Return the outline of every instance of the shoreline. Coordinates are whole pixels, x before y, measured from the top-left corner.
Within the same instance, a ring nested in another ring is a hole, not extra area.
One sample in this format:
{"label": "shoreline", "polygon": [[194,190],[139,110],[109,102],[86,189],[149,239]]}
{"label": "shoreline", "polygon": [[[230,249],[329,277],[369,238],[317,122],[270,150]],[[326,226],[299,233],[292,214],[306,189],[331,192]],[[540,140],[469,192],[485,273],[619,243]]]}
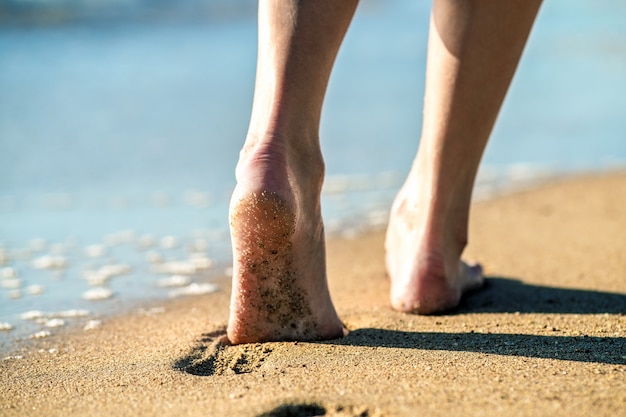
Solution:
{"label": "shoreline", "polygon": [[[231,266],[228,231],[217,228],[194,228],[194,225],[217,224],[226,217],[227,206],[221,207],[205,192],[188,190],[177,197],[173,193],[154,192],[155,207],[130,205],[125,211],[115,205],[99,214],[93,210],[81,211],[90,199],[81,199],[79,194],[52,194],[43,200],[52,205],[47,210],[27,213],[5,221],[13,224],[0,247],[1,296],[9,299],[0,312],[0,326],[13,326],[13,331],[0,331],[0,354],[11,349],[15,341],[38,335],[58,333],[60,328],[48,326],[71,324],[82,327],[90,320],[104,320],[123,311],[131,311],[151,302],[167,303],[169,292],[176,288],[162,288],[160,283],[178,273],[162,271],[170,262],[185,266],[184,280],[179,282],[183,291],[190,283],[208,286]],[[404,176],[398,172],[384,172],[371,175],[330,175],[325,184],[322,203],[328,240],[351,239],[384,229],[392,202]],[[479,175],[475,192],[475,202],[487,200],[564,179],[606,174],[607,168],[593,172],[541,169],[537,167],[514,166],[501,170],[485,167]],[[45,236],[51,222],[67,232],[80,224],[83,235]],[[148,195],[111,196],[118,204],[122,201],[149,202]],[[57,259],[63,265],[44,267],[36,264]],[[15,235],[18,225],[28,224],[29,233]],[[84,300],[87,291],[93,296],[111,296],[103,300]],[[164,229],[154,228],[158,218],[160,223],[173,225]],[[200,270],[196,268],[198,259],[209,268]],[[138,217],[160,214],[147,222]],[[110,225],[112,215],[117,221],[117,226]],[[26,202],[17,200],[17,208]],[[24,321],[23,314],[31,318]]]}
{"label": "shoreline", "polygon": [[621,416],[626,405],[626,284],[624,280],[626,244],[626,171],[564,178],[473,204],[470,223],[470,242],[464,257],[484,263],[488,286],[464,299],[460,307],[449,315],[417,316],[393,312],[388,305],[388,285],[384,272],[381,230],[342,239],[329,239],[327,248],[329,283],[333,300],[351,334],[342,339],[316,343],[274,343],[243,345],[214,350],[211,343],[226,323],[229,297],[228,277],[219,278],[220,291],[211,294],[143,304],[143,314],[134,307],[125,315],[107,318],[97,330],[66,329],[52,337],[28,342],[24,351],[11,353],[24,358],[0,360],[0,408],[2,415],[161,415],[168,412],[180,415],[314,415],[349,416],[477,415],[503,413],[514,416],[552,414],[556,416]]}
{"label": "shoreline", "polygon": [[[487,204],[491,201],[518,195],[545,187],[556,186],[564,182],[591,180],[597,178],[619,176],[626,172],[623,168],[606,168],[593,171],[538,171],[533,174],[526,173],[516,177],[510,173],[503,179],[492,181],[484,180],[482,185],[487,185],[480,190],[480,181],[478,181],[472,204],[473,207]],[[50,329],[53,335],[61,335],[76,332],[91,320],[102,321],[137,312],[143,314],[153,308],[161,309],[164,304],[175,302],[175,298],[158,295],[153,288],[151,294],[142,299],[111,299],[113,306],[104,307],[96,301],[94,313],[90,309],[88,315],[68,318],[68,325],[55,329]],[[386,211],[383,215],[369,216],[369,221],[363,218],[360,223],[351,224],[344,222],[327,228],[327,244],[332,246],[333,242],[350,241],[369,238],[383,232],[388,214]],[[45,326],[39,326],[39,332],[31,319],[30,325],[15,335],[14,331],[0,333],[0,355],[11,356],[12,352],[24,349],[33,344],[28,340],[30,335],[46,330]],[[195,276],[194,282],[217,284],[219,288],[225,288],[229,291],[230,276],[223,273],[229,269],[231,262],[220,258],[215,260],[216,264],[206,273]],[[349,180],[340,176],[334,178],[331,194],[344,191],[351,192],[364,180],[358,176]],[[60,311],[44,310],[43,314],[53,316],[67,312],[56,309]],[[69,311],[85,311],[86,304],[68,310]],[[472,247],[468,247],[464,253],[464,257],[471,256]],[[28,310],[23,313],[32,313],[40,310]],[[121,231],[111,234],[127,233]],[[480,261],[480,256],[474,259]]]}
{"label": "shoreline", "polygon": [[[93,241],[102,243],[84,246],[85,254],[81,255],[81,246],[78,239],[69,237],[64,240],[31,239],[30,245],[36,243],[45,248],[36,250],[9,246],[7,253],[19,261],[16,268],[11,268],[11,262],[5,265],[14,270],[20,286],[14,291],[20,294],[17,300],[7,301],[7,310],[0,314],[0,324],[13,326],[13,331],[0,331],[0,355],[15,350],[24,344],[24,340],[37,335],[63,333],[67,324],[72,328],[82,327],[91,321],[107,320],[123,312],[142,311],[143,306],[167,303],[173,297],[168,297],[168,292],[181,287],[157,288],[166,275],[158,272],[160,265],[142,258],[153,256],[170,261],[189,263],[184,257],[201,255],[203,261],[212,265],[206,270],[199,270],[187,276],[189,282],[209,286],[231,267],[230,251],[226,230],[191,231],[181,234],[138,233],[132,228],[123,230],[109,231]],[[323,205],[332,206],[330,219],[326,221],[327,240],[356,239],[385,229],[391,202],[401,184],[402,174],[389,172],[373,175],[331,176],[325,185]],[[612,175],[624,171],[606,168],[589,171],[549,170],[519,166],[499,171],[486,167],[479,175],[474,193],[473,205],[551,184],[590,177]],[[98,264],[102,268],[114,267],[127,269],[118,279],[115,275],[95,285],[86,274],[96,272]],[[39,270],[33,264],[46,257],[58,257],[70,265],[59,269]],[[83,293],[90,289],[111,289],[112,299],[89,301],[80,298],[82,285]],[[62,286],[68,295],[72,293],[73,297],[50,302],[47,291],[58,291],[54,286]],[[198,240],[206,247],[212,246],[210,252],[186,253],[182,248],[195,246]],[[47,323],[59,318],[65,323],[59,327],[48,327]],[[211,198],[200,192],[193,192],[194,196],[206,202]],[[100,257],[90,257],[87,252],[96,249],[101,251]],[[28,294],[31,288],[39,289],[43,294]],[[174,242],[172,249],[162,245],[167,240]],[[345,214],[360,209],[358,216]],[[11,299],[13,290],[6,290],[5,294]],[[59,252],[55,252],[55,247],[65,247]],[[134,282],[129,289],[125,281]],[[360,207],[358,200],[363,200],[364,207]],[[66,195],[65,200],[72,201],[72,197]],[[23,320],[24,315],[34,316]],[[69,307],[60,309],[60,304]]]}

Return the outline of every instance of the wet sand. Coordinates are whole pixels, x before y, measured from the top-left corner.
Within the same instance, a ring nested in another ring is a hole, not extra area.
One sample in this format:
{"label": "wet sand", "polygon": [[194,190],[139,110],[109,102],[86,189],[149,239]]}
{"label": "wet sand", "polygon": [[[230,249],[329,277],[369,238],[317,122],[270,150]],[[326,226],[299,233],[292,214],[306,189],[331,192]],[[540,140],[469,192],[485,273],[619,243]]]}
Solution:
{"label": "wet sand", "polygon": [[626,416],[626,172],[556,182],[473,205],[467,259],[481,259],[488,277],[486,289],[467,297],[454,314],[423,317],[393,312],[388,306],[388,287],[383,264],[383,232],[373,232],[351,240],[336,240],[328,243],[329,285],[340,315],[351,332],[347,338],[320,343],[273,343],[220,347],[215,344],[227,321],[229,288],[225,278],[219,292],[163,303],[151,314],[137,312],[108,320],[93,331],[72,330],[35,342],[23,352],[14,352],[24,358],[0,360],[0,416],[168,415],[208,416],[448,416],[452,415],[561,416]]}

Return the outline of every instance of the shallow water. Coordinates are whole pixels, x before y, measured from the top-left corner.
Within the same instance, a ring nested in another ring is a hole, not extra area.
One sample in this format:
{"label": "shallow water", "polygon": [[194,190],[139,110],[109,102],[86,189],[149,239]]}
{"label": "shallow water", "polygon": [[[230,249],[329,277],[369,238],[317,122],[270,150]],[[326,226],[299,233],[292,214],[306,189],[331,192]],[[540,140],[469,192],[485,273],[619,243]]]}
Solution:
{"label": "shallow water", "polygon": [[[238,149],[245,134],[252,95],[256,47],[256,26],[252,12],[203,22],[89,21],[53,26],[0,26],[0,246],[4,255],[0,292],[0,321],[14,325],[14,331],[0,331],[0,348],[46,327],[18,317],[29,309],[56,312],[71,309],[89,309],[88,317],[64,319],[82,325],[96,316],[110,314],[141,300],[169,297],[171,289],[157,286],[159,280],[174,275],[189,276],[192,282],[206,283],[230,265],[226,214]],[[557,1],[545,3],[486,152],[476,194],[482,196],[543,176],[626,166],[626,29],[621,23],[626,7],[622,1]],[[328,174],[323,203],[329,233],[352,234],[364,227],[375,227],[385,223],[388,206],[409,167],[417,145],[421,119],[428,4],[405,1],[363,1],[338,57],[326,100],[321,133]],[[131,269],[97,286],[112,289],[113,298],[97,301],[84,300],[81,296],[93,286],[85,277],[106,265],[124,264]],[[186,261],[199,254],[214,261],[212,267],[180,275],[156,269],[155,259]],[[60,269],[37,269],[33,263],[47,255],[62,256],[68,264]]]}

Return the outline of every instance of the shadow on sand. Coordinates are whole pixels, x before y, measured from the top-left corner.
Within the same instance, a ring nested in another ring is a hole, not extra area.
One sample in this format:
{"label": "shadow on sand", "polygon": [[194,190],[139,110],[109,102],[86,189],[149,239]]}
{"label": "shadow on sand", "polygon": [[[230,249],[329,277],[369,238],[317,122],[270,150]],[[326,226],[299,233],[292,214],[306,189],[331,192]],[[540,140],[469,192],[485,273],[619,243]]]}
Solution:
{"label": "shadow on sand", "polygon": [[[611,364],[626,364],[626,337],[607,337],[505,334],[415,332],[370,328],[354,329],[346,338],[322,343],[331,343],[340,345],[476,352],[491,354]],[[515,279],[499,277],[487,277],[486,286],[482,289],[465,297],[460,306],[448,314],[510,313],[571,314],[626,314],[626,294],[548,287],[524,283]]]}
{"label": "shadow on sand", "polygon": [[412,349],[469,352],[512,356],[610,364],[626,364],[626,337],[555,336],[512,334],[460,333],[412,332],[371,328],[362,328],[351,331],[346,338],[321,343],[331,343],[337,345],[395,348],[408,348]]}
{"label": "shadow on sand", "polygon": [[488,313],[512,313],[516,312],[525,313],[576,314],[626,314],[626,294],[559,288],[528,284],[516,279],[499,277],[487,277],[486,284],[484,288],[463,298],[460,307],[450,313],[455,314]]}

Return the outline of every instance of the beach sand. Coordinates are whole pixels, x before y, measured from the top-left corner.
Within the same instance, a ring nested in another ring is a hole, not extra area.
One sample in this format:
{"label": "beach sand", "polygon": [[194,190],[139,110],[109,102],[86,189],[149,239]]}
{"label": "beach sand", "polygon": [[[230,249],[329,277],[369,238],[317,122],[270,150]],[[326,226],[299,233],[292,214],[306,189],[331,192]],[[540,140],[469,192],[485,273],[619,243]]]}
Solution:
{"label": "beach sand", "polygon": [[343,339],[317,343],[271,343],[224,347],[214,344],[226,324],[229,293],[228,281],[223,279],[218,293],[159,303],[165,312],[149,314],[136,312],[105,320],[100,328],[89,331],[77,329],[34,342],[22,352],[14,352],[24,358],[0,360],[0,416],[260,416],[455,416],[501,415],[512,416],[626,416],[626,172],[562,180],[473,205],[467,259],[483,261],[488,279],[486,289],[464,298],[461,308],[449,315],[417,316],[394,312],[388,306],[388,287],[383,260],[383,232],[374,232],[349,240],[335,240],[328,243],[329,280],[334,302],[351,334]]}

